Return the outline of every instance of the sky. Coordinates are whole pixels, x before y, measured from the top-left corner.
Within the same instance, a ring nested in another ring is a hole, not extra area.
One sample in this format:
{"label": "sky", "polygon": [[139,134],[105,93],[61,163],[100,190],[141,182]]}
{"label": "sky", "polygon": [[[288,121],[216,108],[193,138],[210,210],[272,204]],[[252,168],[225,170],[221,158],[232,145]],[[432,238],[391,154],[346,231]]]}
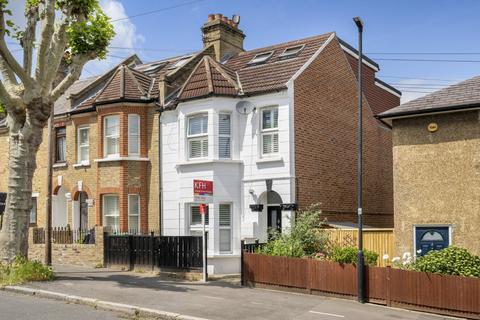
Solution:
{"label": "sky", "polygon": [[[145,63],[202,49],[201,27],[210,13],[221,13],[230,17],[235,13],[241,16],[240,27],[246,35],[244,46],[247,50],[333,31],[342,39],[357,48],[357,30],[352,18],[359,15],[364,22],[364,52],[379,64],[381,70],[376,76],[403,91],[402,103],[443,87],[480,74],[480,43],[479,39],[480,25],[480,0],[404,0],[400,1],[384,0],[209,0],[100,0],[101,6],[112,19],[117,34],[111,45],[107,60],[90,62],[86,67],[82,77],[98,74],[112,67],[130,54],[136,53]],[[23,0],[10,0],[15,22],[22,24]],[[464,60],[471,62],[423,61],[403,61],[382,59]],[[142,15],[150,11],[157,12]]]}

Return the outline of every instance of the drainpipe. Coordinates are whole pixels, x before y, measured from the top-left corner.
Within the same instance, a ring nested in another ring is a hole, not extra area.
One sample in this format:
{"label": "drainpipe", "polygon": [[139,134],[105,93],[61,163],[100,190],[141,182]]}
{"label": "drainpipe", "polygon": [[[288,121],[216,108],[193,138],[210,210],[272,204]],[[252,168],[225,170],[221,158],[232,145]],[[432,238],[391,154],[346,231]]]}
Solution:
{"label": "drainpipe", "polygon": [[161,107],[157,109],[159,115],[158,120],[158,166],[159,172],[158,170],[159,192],[159,197],[158,199],[159,203],[158,207],[159,215],[159,232],[161,236],[163,234],[162,230],[163,226],[162,223],[163,195],[162,172],[163,169],[162,164],[162,150],[163,152],[162,145],[162,135],[161,118],[163,110],[163,108]]}

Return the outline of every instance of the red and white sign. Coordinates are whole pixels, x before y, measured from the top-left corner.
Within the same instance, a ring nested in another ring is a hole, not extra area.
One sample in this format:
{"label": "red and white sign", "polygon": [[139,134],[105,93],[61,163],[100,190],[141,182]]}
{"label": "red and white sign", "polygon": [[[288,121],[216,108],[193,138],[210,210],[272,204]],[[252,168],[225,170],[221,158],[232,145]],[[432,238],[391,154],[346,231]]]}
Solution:
{"label": "red and white sign", "polygon": [[193,189],[194,197],[195,201],[207,203],[209,203],[213,202],[213,181],[201,180],[193,180]]}

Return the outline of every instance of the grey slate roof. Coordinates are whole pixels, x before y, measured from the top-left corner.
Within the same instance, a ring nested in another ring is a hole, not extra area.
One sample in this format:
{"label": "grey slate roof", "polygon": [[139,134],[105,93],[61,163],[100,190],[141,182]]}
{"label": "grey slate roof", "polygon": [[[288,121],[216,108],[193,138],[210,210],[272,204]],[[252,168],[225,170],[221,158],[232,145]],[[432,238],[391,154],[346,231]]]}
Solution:
{"label": "grey slate roof", "polygon": [[379,118],[390,118],[398,116],[419,114],[424,113],[444,111],[452,109],[465,109],[477,106],[480,106],[480,76],[478,76],[453,85],[403,104],[397,107],[391,109],[378,115]]}

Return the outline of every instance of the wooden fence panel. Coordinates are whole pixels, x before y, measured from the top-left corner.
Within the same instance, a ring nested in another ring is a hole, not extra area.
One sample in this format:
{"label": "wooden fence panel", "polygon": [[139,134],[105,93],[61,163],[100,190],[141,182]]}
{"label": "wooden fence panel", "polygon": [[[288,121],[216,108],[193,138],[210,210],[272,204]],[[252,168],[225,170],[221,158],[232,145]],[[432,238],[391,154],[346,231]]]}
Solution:
{"label": "wooden fence panel", "polygon": [[335,293],[345,295],[355,295],[357,291],[356,274],[355,266],[347,264],[343,265],[322,261],[312,260],[313,268],[310,269],[310,289],[330,293]]}
{"label": "wooden fence panel", "polygon": [[[367,229],[363,231],[364,237],[364,248],[378,253],[377,266],[386,266],[387,262],[382,260],[383,254],[388,254],[391,260],[396,255],[393,229]],[[357,246],[358,240],[358,230],[352,229],[324,229],[329,235],[329,240],[342,246]]]}
{"label": "wooden fence panel", "polygon": [[[366,293],[369,301],[383,304],[400,306],[410,309],[427,311],[476,319],[480,319],[480,278],[448,276],[390,268],[376,267],[366,267]],[[334,262],[295,258],[266,256],[252,253],[243,252],[243,279],[247,282],[278,286],[289,287],[296,289],[304,289],[308,292],[315,291],[341,295],[356,296],[357,290],[356,267],[350,264],[342,265]]]}

